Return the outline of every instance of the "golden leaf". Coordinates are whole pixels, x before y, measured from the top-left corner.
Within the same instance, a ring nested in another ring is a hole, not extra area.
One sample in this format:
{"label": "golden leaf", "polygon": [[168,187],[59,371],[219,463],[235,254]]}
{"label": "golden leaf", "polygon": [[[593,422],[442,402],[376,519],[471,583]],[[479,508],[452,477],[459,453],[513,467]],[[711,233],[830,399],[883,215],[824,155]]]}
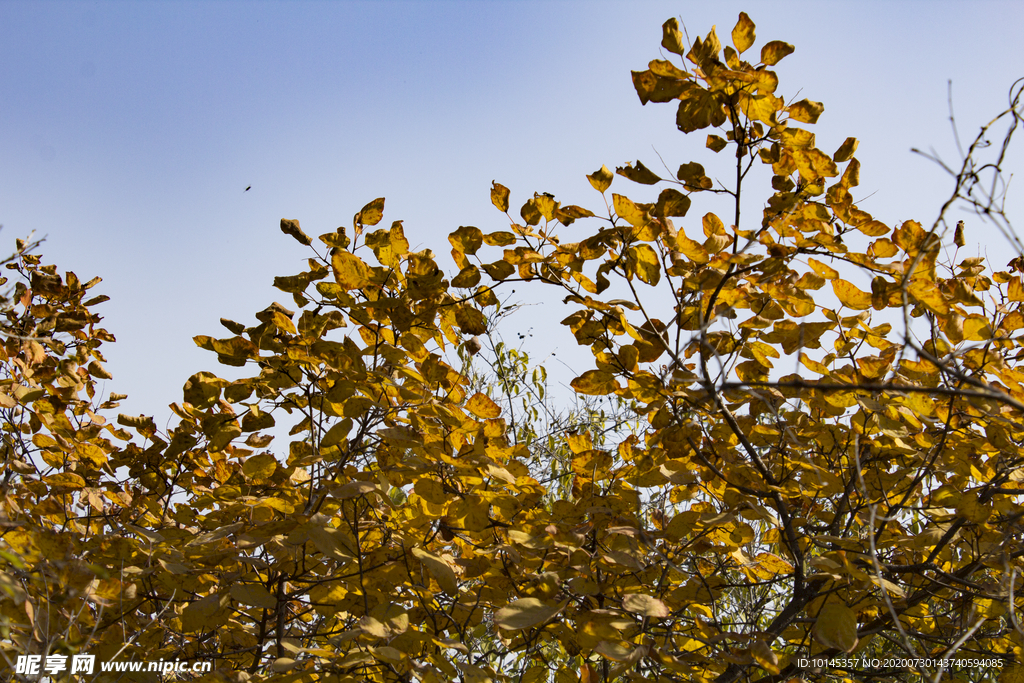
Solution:
{"label": "golden leaf", "polygon": [[813,632],[818,642],[825,646],[849,653],[855,649],[858,643],[857,630],[857,616],[854,611],[842,604],[836,603],[829,603],[819,613],[814,625]]}
{"label": "golden leaf", "polygon": [[741,54],[752,46],[755,41],[755,24],[745,12],[740,12],[737,23],[730,34],[734,45],[738,53]]}
{"label": "golden leaf", "polygon": [[494,621],[496,625],[505,630],[519,630],[539,625],[547,621],[562,611],[567,603],[563,603],[557,606],[551,606],[536,598],[522,598],[511,603],[494,614]]}
{"label": "golden leaf", "polygon": [[456,575],[452,567],[441,558],[418,547],[414,547],[411,552],[427,569],[431,576],[436,580],[443,591],[449,595],[454,596],[458,596],[458,588]]}
{"label": "golden leaf", "polygon": [[645,594],[633,593],[624,596],[622,605],[625,610],[645,617],[664,618],[669,616],[671,612],[668,608],[661,600]]}
{"label": "golden leaf", "polygon": [[834,279],[832,282],[833,286],[833,290],[837,297],[844,306],[856,310],[865,310],[871,307],[872,300],[870,293],[861,290],[851,283],[842,279]]}
{"label": "golden leaf", "polygon": [[611,184],[614,175],[606,166],[602,165],[601,169],[587,176],[588,180],[595,189],[602,193],[606,191]]}
{"label": "golden leaf", "polygon": [[509,200],[510,192],[508,188],[492,180],[492,188],[490,194],[492,203],[502,212],[507,212],[509,208]]}
{"label": "golden leaf", "polygon": [[277,600],[263,585],[256,583],[236,583],[231,586],[229,592],[230,596],[240,603],[256,607],[268,609],[274,609],[277,605]]}
{"label": "golden leaf", "polygon": [[766,65],[773,66],[786,56],[794,52],[795,48],[790,44],[780,41],[771,41],[762,47],[761,54],[761,62]]}
{"label": "golden leaf", "polygon": [[486,419],[499,417],[501,413],[501,409],[494,401],[484,394],[478,392],[469,398],[466,404],[466,408],[472,413],[478,417]]}
{"label": "golden leaf", "polygon": [[336,282],[347,291],[365,286],[368,282],[368,269],[365,263],[356,255],[344,250],[335,250],[331,260]]}

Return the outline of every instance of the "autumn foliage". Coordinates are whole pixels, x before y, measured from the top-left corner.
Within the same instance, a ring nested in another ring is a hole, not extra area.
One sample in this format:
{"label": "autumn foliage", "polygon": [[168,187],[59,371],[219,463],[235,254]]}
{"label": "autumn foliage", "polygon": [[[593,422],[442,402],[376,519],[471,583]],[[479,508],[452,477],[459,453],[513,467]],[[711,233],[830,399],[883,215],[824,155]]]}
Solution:
{"label": "autumn foliage", "polygon": [[[855,205],[860,170],[854,138],[826,153],[809,130],[824,110],[820,102],[784,99],[774,67],[795,48],[775,40],[754,51],[754,23],[742,13],[725,48],[713,31],[687,46],[675,19],[663,26],[664,55],[632,75],[641,104],[675,104],[678,130],[700,140],[717,165],[726,157],[733,175],[719,183],[700,163],[683,159],[675,177],[662,177],[640,162],[590,173],[592,210],[537,193],[513,213],[510,189],[494,182],[495,230],[461,226],[448,237],[459,273],[446,276],[430,251],[412,252],[401,220],[383,228],[384,199],[371,201],[344,227],[313,240],[291,219],[280,227],[309,251],[308,269],[273,281],[292,301],[265,307],[250,324],[221,320],[229,335],[194,338],[223,364],[251,370],[234,382],[200,371],[187,380],[167,432],[150,417],[117,414],[119,395],[97,396],[105,341],[90,283],[57,271],[21,245],[10,268],[0,360],[0,408],[4,464],[0,518],[0,646],[9,662],[18,654],[88,652],[103,660],[213,660],[208,680],[495,682],[695,681],[876,679],[916,680],[913,667],[816,669],[798,663],[812,656],[987,659],[995,664],[946,672],[964,679],[1020,672],[1024,507],[1023,257],[1001,270],[962,252],[964,229],[947,235],[946,211],[979,180],[978,164],[957,173],[955,192],[933,225],[885,223]],[[581,396],[612,397],[618,410],[540,437],[507,391],[508,349],[479,341],[496,334],[500,294],[514,282],[564,297],[564,334],[592,353],[571,386]],[[741,198],[751,192],[765,202],[762,214],[740,216]],[[560,240],[558,230],[575,222],[576,243]],[[701,203],[732,206],[728,216],[697,208]],[[1000,121],[1020,122],[1016,99]],[[924,662],[915,669],[933,678],[940,669]]]}

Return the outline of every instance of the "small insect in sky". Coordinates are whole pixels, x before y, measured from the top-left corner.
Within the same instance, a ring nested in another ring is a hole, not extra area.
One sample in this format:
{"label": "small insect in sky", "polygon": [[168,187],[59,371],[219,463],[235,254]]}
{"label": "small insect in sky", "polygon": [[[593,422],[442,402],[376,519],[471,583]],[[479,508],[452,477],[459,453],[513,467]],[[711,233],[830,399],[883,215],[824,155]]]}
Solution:
{"label": "small insect in sky", "polygon": [[249,186],[247,186],[244,191],[246,191],[246,192],[250,190],[251,189],[251,185]]}

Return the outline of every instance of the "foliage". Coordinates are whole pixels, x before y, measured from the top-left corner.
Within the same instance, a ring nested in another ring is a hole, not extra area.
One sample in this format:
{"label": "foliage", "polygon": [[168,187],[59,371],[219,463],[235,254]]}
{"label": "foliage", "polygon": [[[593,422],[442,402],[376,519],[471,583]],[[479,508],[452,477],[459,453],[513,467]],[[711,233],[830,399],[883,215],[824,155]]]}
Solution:
{"label": "foliage", "polygon": [[[312,251],[306,271],[274,280],[302,312],[273,303],[250,326],[222,319],[229,337],[195,337],[224,364],[253,370],[235,382],[201,371],[189,378],[166,433],[148,416],[104,417],[123,396],[96,399],[105,333],[80,281],[26,253],[8,266],[20,279],[6,317],[1,399],[4,440],[2,634],[7,654],[87,651],[101,658],[216,660],[218,680],[345,681],[705,681],[873,678],[916,680],[905,668],[810,669],[798,662],[810,656],[994,658],[1010,676],[1020,671],[1024,633],[1020,628],[1024,412],[1022,257],[993,272],[980,257],[960,257],[964,228],[947,239],[946,206],[930,230],[911,220],[892,227],[855,206],[860,167],[852,138],[827,155],[807,129],[824,111],[819,102],[782,99],[773,67],[794,48],[777,40],[763,45],[757,65],[742,60],[754,42],[754,24],[742,13],[725,49],[713,31],[687,48],[675,19],[664,23],[662,47],[681,59],[653,61],[632,79],[642,103],[678,102],[677,127],[687,135],[710,128],[705,147],[734,161],[735,180],[717,186],[699,162],[683,162],[674,178],[661,178],[641,162],[587,176],[605,201],[600,213],[536,193],[512,216],[509,189],[495,182],[490,196],[511,226],[492,232],[462,226],[448,237],[460,272],[448,281],[430,251],[411,252],[401,221],[381,228],[384,199],[367,203],[346,227],[311,240],[292,219],[280,228]],[[594,361],[571,385],[580,396],[614,398],[608,413],[587,402],[568,412],[548,408],[544,377],[495,336],[501,289],[514,281],[558,290],[572,310],[563,323]],[[739,207],[751,169],[770,167],[772,191],[758,220],[741,222]],[[616,174],[644,186],[665,185],[653,202],[609,191]],[[731,225],[711,211],[691,219],[693,204],[713,196],[732,202]],[[555,231],[576,221],[594,228],[579,242],[562,242]],[[978,179],[979,167],[964,160],[954,198]],[[1011,134],[1020,120],[1019,89],[1004,117]],[[928,662],[916,668],[936,681],[944,673]]]}

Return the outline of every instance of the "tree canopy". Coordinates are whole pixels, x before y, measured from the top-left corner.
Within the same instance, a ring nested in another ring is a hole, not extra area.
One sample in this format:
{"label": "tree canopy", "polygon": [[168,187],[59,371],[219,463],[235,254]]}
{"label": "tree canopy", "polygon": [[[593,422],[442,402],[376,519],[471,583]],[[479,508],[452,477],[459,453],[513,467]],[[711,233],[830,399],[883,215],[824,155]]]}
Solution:
{"label": "tree canopy", "polygon": [[[951,173],[955,188],[930,227],[910,219],[892,226],[856,206],[860,169],[853,137],[828,154],[809,130],[825,109],[819,101],[785,99],[774,67],[795,48],[776,39],[755,50],[755,24],[742,12],[725,48],[714,31],[688,44],[674,18],[663,24],[662,56],[631,76],[641,104],[674,103],[681,133],[704,137],[707,155],[727,155],[735,175],[720,181],[689,159],[664,177],[639,161],[587,175],[596,194],[589,209],[537,192],[514,211],[509,187],[492,183],[497,229],[460,226],[448,238],[459,273],[446,275],[430,250],[412,252],[402,220],[383,228],[384,198],[369,201],[345,227],[312,239],[290,218],[280,228],[309,251],[306,270],[273,281],[292,302],[270,304],[249,324],[221,319],[229,335],[195,337],[221,364],[246,370],[236,381],[197,371],[172,405],[173,425],[117,412],[123,394],[98,395],[98,380],[110,380],[100,347],[113,339],[94,310],[104,299],[72,273],[60,274],[22,243],[10,262],[0,358],[0,411],[4,464],[0,517],[0,643],[5,655],[89,652],[101,659],[214,661],[202,680],[496,682],[887,680],[971,680],[1022,675],[1024,632],[1020,626],[1024,476],[1024,293],[1022,252],[1003,269],[962,253],[972,229],[949,225],[949,210],[965,203],[1013,235],[1002,206],[1004,154],[1021,116],[1019,84],[1006,111],[984,129]],[[499,341],[505,291],[514,283],[561,296],[566,333],[589,352],[572,385],[580,403],[559,409],[528,357]],[[764,197],[761,215],[740,215],[742,197]],[[644,188],[655,185],[656,201],[630,199]],[[558,231],[573,224],[577,242],[563,241]],[[697,206],[731,204],[727,216]],[[985,146],[1001,125],[1003,145]]]}

